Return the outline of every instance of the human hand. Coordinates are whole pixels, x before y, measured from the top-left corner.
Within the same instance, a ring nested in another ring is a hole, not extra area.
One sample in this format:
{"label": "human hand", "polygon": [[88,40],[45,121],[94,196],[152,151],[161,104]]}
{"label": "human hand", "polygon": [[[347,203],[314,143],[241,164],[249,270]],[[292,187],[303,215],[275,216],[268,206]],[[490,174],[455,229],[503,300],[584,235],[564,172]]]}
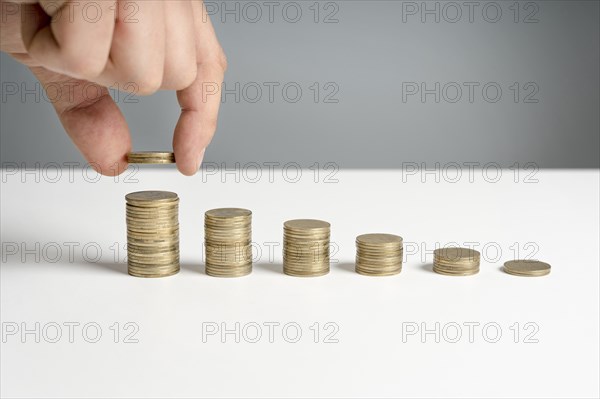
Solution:
{"label": "human hand", "polygon": [[[193,175],[200,167],[203,155],[215,132],[220,102],[220,90],[227,64],[225,56],[201,0],[140,0],[38,0],[0,0],[1,20],[0,50],[5,51],[30,68],[45,89],[70,91],[71,95],[58,98],[53,104],[61,122],[74,143],[89,163],[104,175],[120,174],[127,166],[126,154],[132,150],[128,126],[121,112],[109,94],[107,87],[113,86],[142,95],[149,95],[160,89],[176,90],[181,114],[174,131],[173,146],[178,169],[185,175]],[[87,16],[82,10],[91,9]]]}

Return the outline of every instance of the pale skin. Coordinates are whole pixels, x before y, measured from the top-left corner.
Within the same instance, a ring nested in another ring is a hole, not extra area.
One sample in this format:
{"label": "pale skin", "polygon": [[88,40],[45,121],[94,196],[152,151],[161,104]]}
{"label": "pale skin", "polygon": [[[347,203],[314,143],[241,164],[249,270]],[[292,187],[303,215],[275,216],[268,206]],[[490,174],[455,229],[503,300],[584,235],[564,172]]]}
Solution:
{"label": "pale skin", "polygon": [[[193,175],[199,170],[205,150],[215,133],[220,102],[220,88],[227,65],[227,61],[201,0],[38,0],[0,0],[0,49],[29,67],[44,87],[55,90],[63,86],[71,95],[60,96],[53,104],[63,127],[87,161],[101,173],[107,175],[119,174],[127,168],[126,154],[131,151],[130,131],[121,112],[109,94],[107,86],[132,91],[139,95],[149,95],[159,90],[175,90],[181,111],[173,136],[173,148],[179,171],[185,175]],[[94,85],[97,90],[90,90],[90,84]]]}

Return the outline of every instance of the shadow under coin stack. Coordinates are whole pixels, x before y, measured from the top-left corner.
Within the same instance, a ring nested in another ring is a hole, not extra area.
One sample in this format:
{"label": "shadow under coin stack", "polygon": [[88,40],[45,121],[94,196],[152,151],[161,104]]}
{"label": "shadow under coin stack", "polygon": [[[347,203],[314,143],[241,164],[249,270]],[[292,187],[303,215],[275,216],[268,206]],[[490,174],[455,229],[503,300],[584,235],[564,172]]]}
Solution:
{"label": "shadow under coin stack", "polygon": [[356,272],[363,275],[378,276],[390,276],[400,273],[402,269],[403,251],[403,239],[399,236],[388,234],[365,234],[356,237],[356,261],[355,268]]}
{"label": "shadow under coin stack", "polygon": [[307,219],[285,221],[284,226],[283,249],[283,272],[288,275],[305,277],[314,276],[321,276],[327,274],[330,268],[329,262],[330,258],[329,250],[330,248],[330,224],[324,221]]}
{"label": "shadow under coin stack", "polygon": [[236,208],[222,208],[210,210],[205,213],[205,256],[206,274],[217,277],[239,277],[247,275],[252,272],[252,234],[251,230],[252,214],[251,210]]}
{"label": "shadow under coin stack", "polygon": [[479,272],[480,260],[480,252],[466,248],[449,247],[434,250],[434,260],[433,271],[439,274],[457,276],[465,276],[477,274]]}
{"label": "shadow under coin stack", "polygon": [[179,199],[176,193],[163,191],[143,191],[126,194],[127,252],[129,274],[138,277],[165,277],[175,274],[180,270],[179,253],[179,235],[178,212]]}

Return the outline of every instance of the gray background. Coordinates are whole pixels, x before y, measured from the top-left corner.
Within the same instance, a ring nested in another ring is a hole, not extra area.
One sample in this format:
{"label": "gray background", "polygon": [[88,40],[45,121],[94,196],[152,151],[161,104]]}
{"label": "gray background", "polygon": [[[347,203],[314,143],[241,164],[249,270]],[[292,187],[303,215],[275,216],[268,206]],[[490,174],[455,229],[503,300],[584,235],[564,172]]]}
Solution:
{"label": "gray background", "polygon": [[[542,167],[599,167],[600,128],[599,121],[599,3],[595,1],[520,1],[518,23],[514,19],[514,1],[479,2],[470,23],[465,2],[456,2],[464,13],[454,24],[455,9],[443,2],[427,1],[427,7],[440,9],[440,21],[430,14],[424,24],[418,15],[402,13],[412,5],[401,1],[337,1],[320,3],[318,20],[315,24],[314,1],[277,2],[271,22],[265,2],[223,1],[208,4],[217,13],[211,17],[230,63],[225,82],[229,91],[239,82],[239,102],[232,93],[223,99],[218,130],[204,160],[229,164],[252,162],[297,162],[306,166],[316,163],[334,162],[346,168],[397,168],[404,162],[446,163],[451,162],[496,162],[505,166],[533,162]],[[51,105],[44,99],[14,95],[1,99],[1,161],[21,163],[83,161],[64,133]],[[162,92],[127,104],[122,94],[118,100],[131,128],[134,150],[159,150],[171,148],[172,133],[179,111],[173,92]],[[434,84],[479,82],[472,104],[463,85],[463,98],[454,103],[428,95],[423,102],[418,94],[403,101],[403,82]],[[36,81],[26,68],[2,53],[0,76],[3,84],[14,81],[32,89]],[[487,102],[482,95],[482,86],[495,81],[504,91],[498,103]],[[302,96],[296,103],[283,96],[282,87],[290,81],[302,88]],[[493,20],[497,4],[503,11],[498,22],[487,22],[482,11],[487,6],[487,18]],[[264,82],[279,83],[271,102]],[[517,81],[522,89],[517,102],[510,87]],[[535,86],[537,104],[523,101]],[[226,2],[229,9],[238,8],[239,22],[234,14],[222,15]],[[311,86],[317,81],[320,91],[316,103]],[[303,12],[298,22],[290,23],[299,7]],[[256,4],[262,9],[262,16],[254,23]],[[333,103],[324,100],[337,87]],[[262,96],[256,101],[256,86],[262,86]],[[332,13],[329,24],[323,20]]]}

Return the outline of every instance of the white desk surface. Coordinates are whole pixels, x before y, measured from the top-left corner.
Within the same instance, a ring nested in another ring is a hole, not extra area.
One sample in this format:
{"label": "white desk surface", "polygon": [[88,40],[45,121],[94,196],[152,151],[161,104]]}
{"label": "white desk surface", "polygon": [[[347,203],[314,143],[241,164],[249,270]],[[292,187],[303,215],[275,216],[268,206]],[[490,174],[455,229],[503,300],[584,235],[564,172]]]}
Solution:
{"label": "white desk surface", "polygon": [[[403,175],[402,171],[339,171],[336,183],[323,183],[327,171],[322,171],[315,184],[313,171],[305,170],[299,183],[289,183],[277,169],[270,183],[266,168],[256,184],[249,173],[237,183],[234,175],[201,175],[186,179],[173,169],[144,169],[135,174],[136,183],[106,178],[91,184],[75,169],[72,183],[66,173],[54,183],[55,173],[27,174],[3,171],[1,191],[2,264],[1,269],[1,391],[2,397],[330,397],[599,397],[599,171],[541,170],[535,176],[537,183],[524,183],[525,171],[515,184],[513,172],[505,169],[499,183],[489,183],[476,170],[473,183],[465,174],[458,183],[435,182],[435,176]],[[124,194],[145,189],[171,190],[180,194],[181,273],[164,279],[137,279],[126,274]],[[202,263],[203,213],[212,207],[244,207],[253,210],[253,240],[263,252],[252,273],[244,278],[222,279],[206,276]],[[281,257],[282,222],[293,218],[317,218],[332,222],[332,239],[339,247],[329,275],[317,278],[294,278],[282,274]],[[355,236],[368,232],[388,232],[404,236],[406,261],[400,275],[382,278],[358,276],[353,270]],[[431,272],[431,249],[452,242],[477,242],[475,249],[485,250],[479,275],[469,277],[446,277]],[[515,251],[552,263],[551,275],[540,278],[514,277],[499,271],[504,261],[515,258]],[[233,334],[203,336],[203,330],[220,324],[232,329],[240,322],[240,343]],[[433,334],[406,334],[411,327],[434,329],[440,323],[440,343]],[[336,342],[325,343],[325,335],[337,325]],[[40,343],[34,333],[22,335],[22,328],[34,329],[39,322]],[[270,342],[266,323],[279,323]],[[470,342],[466,323],[479,323]],[[280,243],[270,261],[267,243]],[[262,338],[253,344],[256,323],[261,326]],[[136,325],[135,343],[123,341]],[[314,322],[320,323],[318,343],[314,343]],[[71,343],[68,336],[70,321],[76,323]],[[295,330],[299,325],[303,336],[294,344]],[[459,325],[463,338],[452,344]],[[97,325],[103,335],[93,342]],[[115,242],[121,249],[115,264]],[[498,327],[503,335],[494,344]],[[115,321],[120,332],[115,344]],[[57,324],[63,336],[56,340]],[[99,247],[102,259],[94,261]],[[290,323],[284,337],[282,326]]]}

